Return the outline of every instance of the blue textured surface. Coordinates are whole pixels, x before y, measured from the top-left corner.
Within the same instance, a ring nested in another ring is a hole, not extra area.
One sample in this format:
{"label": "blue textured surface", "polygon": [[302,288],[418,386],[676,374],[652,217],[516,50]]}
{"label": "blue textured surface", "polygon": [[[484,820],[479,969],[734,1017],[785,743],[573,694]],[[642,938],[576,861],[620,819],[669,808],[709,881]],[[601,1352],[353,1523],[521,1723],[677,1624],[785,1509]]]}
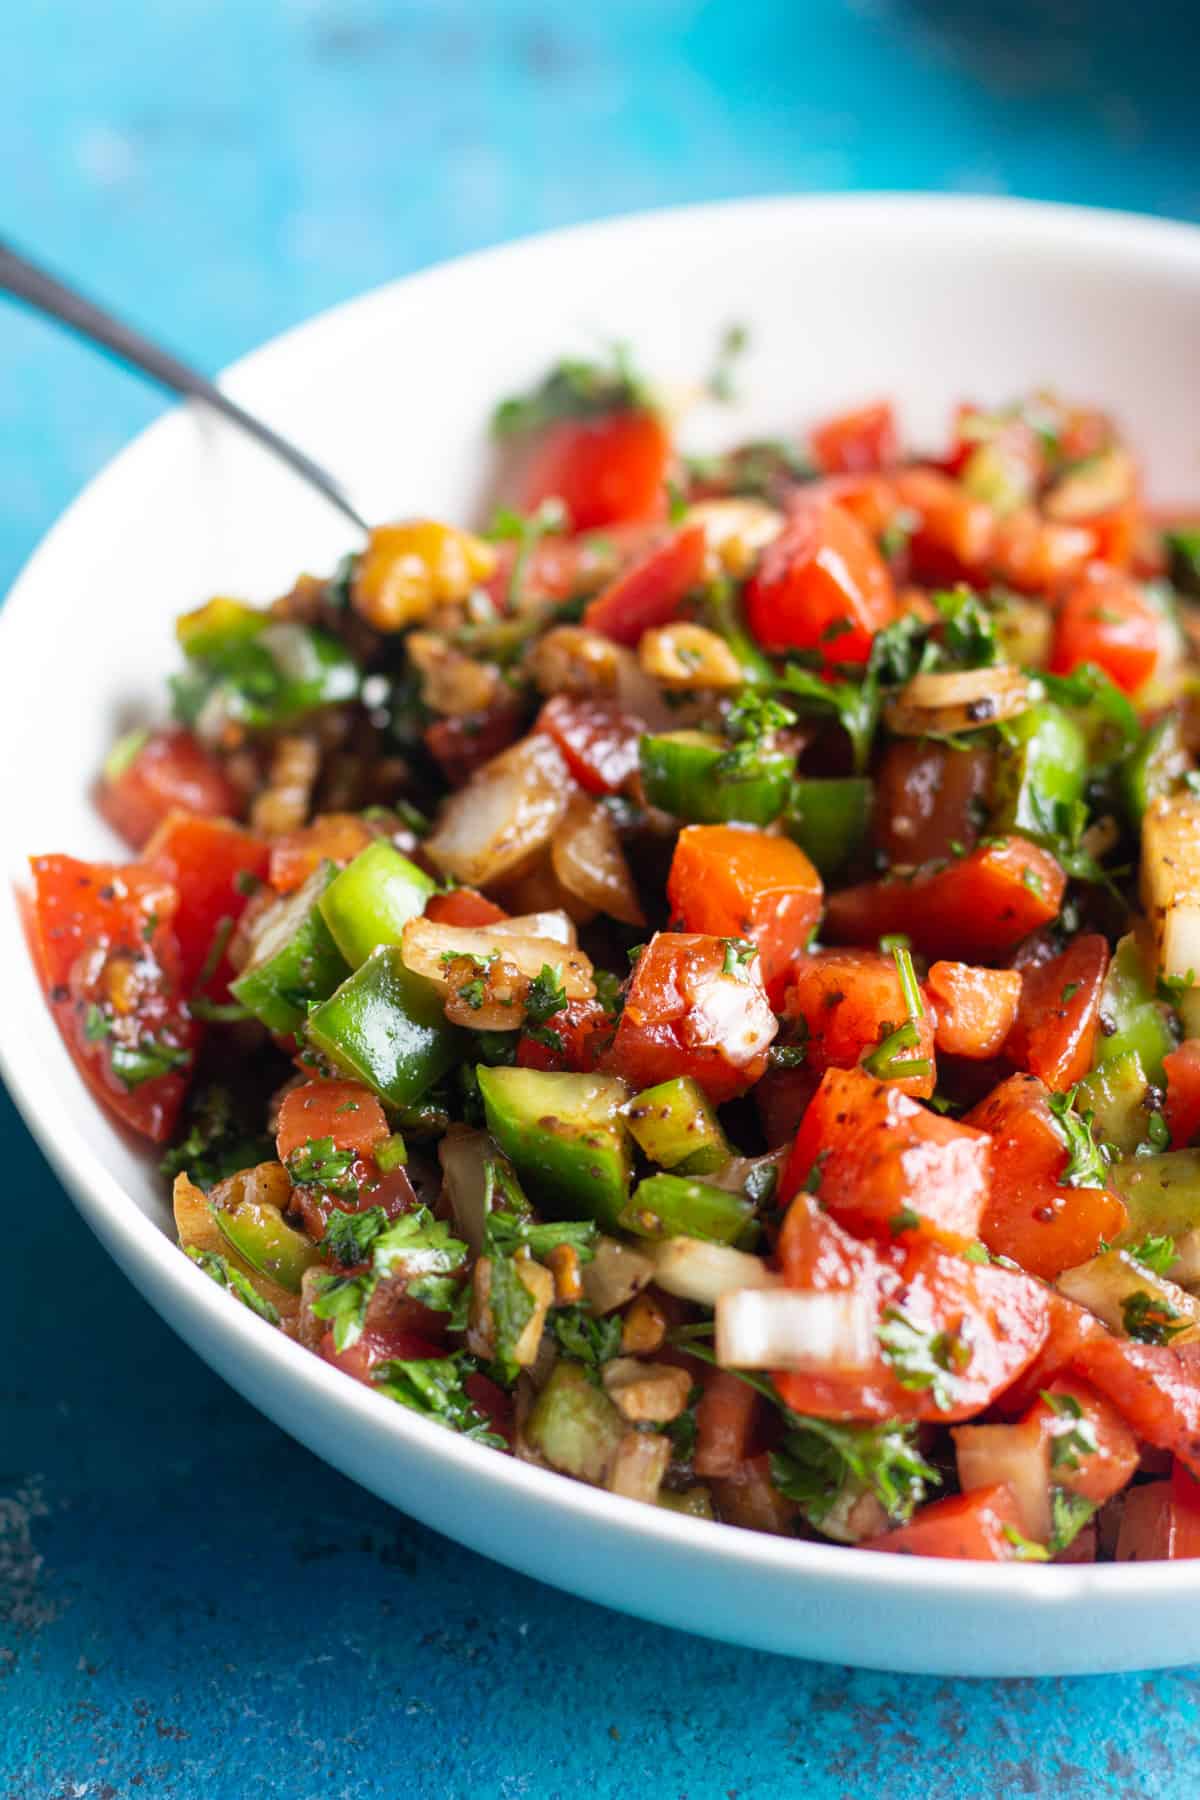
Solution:
{"label": "blue textured surface", "polygon": [[[605,1796],[891,1796],[893,1800],[971,1800],[982,1795],[1193,1797],[1200,1725],[1197,1673],[1069,1682],[973,1684],[872,1676],[734,1651],[617,1618],[463,1554],[336,1477],[247,1409],[178,1344],[105,1261],[0,1094],[10,1264],[0,1414],[0,1790],[23,1800],[132,1797]],[[787,188],[926,187],[1004,191],[1200,217],[1195,9],[1181,5],[800,0],[525,1],[247,0],[28,0],[5,13],[2,228],[213,367],[336,299],[442,256],[533,229],[642,206]],[[31,319],[0,313],[0,587],[81,483],[158,409],[153,395]]]}

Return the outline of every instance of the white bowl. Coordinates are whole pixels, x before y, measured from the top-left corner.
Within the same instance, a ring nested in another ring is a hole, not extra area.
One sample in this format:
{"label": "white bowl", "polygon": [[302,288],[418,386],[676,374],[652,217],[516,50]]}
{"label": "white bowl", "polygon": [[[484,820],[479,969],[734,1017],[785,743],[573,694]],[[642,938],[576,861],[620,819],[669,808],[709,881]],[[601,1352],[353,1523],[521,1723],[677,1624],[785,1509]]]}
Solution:
{"label": "white bowl", "polygon": [[[1152,493],[1169,498],[1200,494],[1200,231],[1133,218],[987,200],[861,197],[761,200],[600,223],[475,256],[377,291],[285,336],[232,371],[229,389],[342,474],[369,514],[469,514],[486,477],[485,420],[491,401],[537,376],[552,357],[598,338],[625,337],[654,374],[687,382],[706,369],[723,326],[744,320],[752,330],[739,411],[714,423],[725,436],[787,431],[839,405],[890,392],[910,434],[937,439],[956,398],[996,401],[1041,382],[1112,407],[1146,455]],[[459,1542],[569,1590],[649,1618],[762,1648],[886,1669],[988,1675],[1096,1672],[1200,1659],[1200,1563],[1036,1568],[886,1557],[756,1535],[616,1499],[466,1442],[351,1382],[235,1305],[177,1251],[154,1167],[114,1129],[80,1085],[37,988],[7,883],[0,909],[0,1065],[25,1118],[91,1226],[148,1300],[242,1394],[335,1467]],[[19,877],[27,852],[114,853],[86,795],[91,777],[118,727],[162,712],[175,614],[214,591],[270,596],[301,567],[325,569],[348,544],[338,516],[207,415],[179,410],[144,433],[72,506],[19,578],[0,626],[0,767],[5,773],[7,867]]]}

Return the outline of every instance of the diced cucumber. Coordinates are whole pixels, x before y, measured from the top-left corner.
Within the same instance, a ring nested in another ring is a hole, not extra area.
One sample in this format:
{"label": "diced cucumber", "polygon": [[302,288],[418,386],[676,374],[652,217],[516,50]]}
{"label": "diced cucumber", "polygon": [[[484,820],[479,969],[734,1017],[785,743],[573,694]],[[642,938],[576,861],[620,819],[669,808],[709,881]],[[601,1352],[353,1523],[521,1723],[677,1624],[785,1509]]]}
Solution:
{"label": "diced cucumber", "polygon": [[333,863],[323,863],[296,892],[277,900],[261,917],[256,928],[250,961],[230,987],[231,994],[274,1033],[294,1033],[302,1023],[311,1003],[325,1000],[345,977],[349,969],[324,920],[318,902],[337,872]]}
{"label": "diced cucumber", "polygon": [[529,1442],[554,1468],[595,1485],[603,1481],[618,1446],[627,1429],[618,1412],[603,1390],[591,1381],[581,1364],[562,1360],[557,1363],[529,1414],[524,1432]]}
{"label": "diced cucumber", "polygon": [[1116,1242],[1123,1247],[1133,1246],[1147,1237],[1169,1236],[1176,1245],[1176,1260],[1168,1271],[1173,1279],[1190,1285],[1200,1279],[1200,1150],[1181,1150],[1123,1160],[1110,1167],[1108,1179],[1110,1187],[1123,1198],[1129,1213],[1129,1225]]}
{"label": "diced cucumber", "polygon": [[353,968],[359,967],[379,945],[399,943],[404,925],[421,914],[436,885],[431,878],[384,839],[377,839],[342,869],[320,898],[321,912],[333,938],[347,963]]}
{"label": "diced cucumber", "polygon": [[734,1153],[711,1106],[698,1084],[690,1077],[678,1077],[637,1094],[624,1109],[630,1133],[651,1162],[681,1175],[704,1175],[716,1172],[730,1161]]}
{"label": "diced cucumber", "polygon": [[476,1071],[490,1132],[513,1164],[535,1203],[554,1218],[591,1218],[608,1229],[615,1225],[628,1197],[633,1161],[628,1137],[620,1112],[629,1095],[624,1083],[615,1077],[480,1066]]}

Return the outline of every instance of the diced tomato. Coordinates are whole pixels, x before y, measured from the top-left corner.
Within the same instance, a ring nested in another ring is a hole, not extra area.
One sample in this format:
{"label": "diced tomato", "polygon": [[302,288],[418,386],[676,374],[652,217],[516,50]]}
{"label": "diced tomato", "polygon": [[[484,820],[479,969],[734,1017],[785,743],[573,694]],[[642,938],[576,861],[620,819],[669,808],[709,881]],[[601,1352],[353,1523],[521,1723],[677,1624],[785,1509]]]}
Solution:
{"label": "diced tomato", "polygon": [[815,1169],[818,1193],[829,1215],[854,1231],[877,1237],[886,1243],[928,1237],[958,1249],[975,1240],[989,1191],[990,1147],[985,1134],[934,1113],[889,1084],[878,1082],[860,1070],[831,1068],[826,1074],[802,1123],[780,1181],[780,1195],[785,1201],[802,1190]]}
{"label": "diced tomato", "polygon": [[109,824],[135,849],[140,850],[170,812],[177,809],[208,817],[234,817],[241,811],[241,797],[218,762],[187,729],[171,727],[149,733],[133,755],[112,774],[104,773],[97,789],[97,807]]}
{"label": "diced tomato", "polygon": [[[1039,1399],[1028,1414],[1028,1421],[1036,1425],[1050,1444],[1052,1482],[1100,1505],[1128,1484],[1139,1464],[1139,1447],[1135,1435],[1113,1403],[1089,1384],[1069,1375],[1057,1378],[1046,1389],[1052,1400]],[[1085,1443],[1094,1441],[1095,1449],[1088,1451]]]}
{"label": "diced tomato", "polygon": [[1067,1374],[1079,1348],[1089,1337],[1103,1332],[1104,1328],[1093,1313],[1049,1289],[1046,1294],[1048,1313],[1048,1335],[1036,1359],[997,1401],[997,1409],[1006,1417],[1016,1417],[1027,1411],[1036,1401],[1042,1390],[1049,1388],[1055,1380]]}
{"label": "diced tomato", "polygon": [[1013,511],[997,523],[989,571],[994,579],[1022,593],[1053,596],[1065,583],[1079,576],[1094,554],[1095,534],[1087,527],[1045,519],[1032,506]]}
{"label": "diced tomato", "polygon": [[398,1324],[385,1331],[366,1329],[356,1343],[339,1352],[335,1349],[333,1329],[326,1331],[319,1342],[319,1354],[334,1366],[368,1386],[375,1387],[372,1371],[382,1363],[391,1360],[420,1360],[439,1359],[445,1355],[445,1344],[424,1335],[409,1325]]}
{"label": "diced tomato", "polygon": [[822,494],[853,515],[874,542],[880,538],[894,518],[899,505],[891,478],[875,473],[850,474],[834,475],[809,488],[809,494]]}
{"label": "diced tomato", "polygon": [[948,1497],[918,1508],[911,1521],[864,1543],[867,1550],[955,1559],[1004,1562],[1014,1559],[1016,1551],[1012,1534],[1020,1531],[1017,1505],[1008,1486],[1000,1485]]}
{"label": "diced tomato", "polygon": [[622,573],[584,608],[582,625],[626,646],[636,646],[646,630],[665,625],[675,618],[685,597],[703,578],[708,541],[702,525],[685,526]]}
{"label": "diced tomato", "polygon": [[536,728],[549,734],[559,747],[574,779],[588,792],[597,795],[616,794],[639,766],[639,740],[642,730],[640,722],[611,703],[563,694],[548,699],[538,716]]}
{"label": "diced tomato", "polygon": [[1053,856],[1024,838],[997,839],[942,868],[924,868],[908,880],[895,877],[846,888],[829,895],[822,934],[834,942],[870,944],[892,933],[908,934],[915,947],[931,955],[983,961],[1004,956],[1028,935],[1058,916],[1067,880]]}
{"label": "diced tomato", "polygon": [[[622,525],[617,523],[594,535],[565,536],[554,534],[539,538],[522,565],[520,595],[521,601],[548,600],[560,601],[594,592],[615,575],[626,561],[645,552],[665,532],[663,521],[642,521]],[[507,611],[511,597],[512,577],[520,546],[509,539],[496,547],[496,569],[483,586],[498,609]]]}
{"label": "diced tomato", "polygon": [[1161,1449],[1170,1451],[1195,1475],[1200,1473],[1200,1376],[1195,1365],[1169,1346],[1155,1346],[1115,1338],[1103,1331],[1089,1336],[1079,1347],[1073,1360],[1073,1369],[1107,1396],[1140,1438]]}
{"label": "diced tomato", "polygon": [[1109,961],[1108,942],[1098,934],[1087,934],[1073,939],[1061,954],[1024,972],[1018,1015],[1006,1046],[1006,1053],[1019,1068],[1038,1076],[1053,1091],[1064,1092],[1080,1081],[1090,1068],[1099,1024],[1101,996]]}
{"label": "diced tomato", "polygon": [[521,707],[503,704],[490,711],[438,719],[427,727],[423,735],[426,748],[438,763],[450,787],[461,787],[477,769],[514,743],[521,734],[525,723],[525,713]]}
{"label": "diced tomato", "polygon": [[784,529],[766,548],[745,590],[746,619],[763,648],[780,653],[797,650],[817,651],[827,664],[866,663],[875,633],[891,623],[895,615],[894,591],[888,567],[866,531],[849,512],[825,498],[805,495],[793,502]]}
{"label": "diced tomato", "polygon": [[666,889],[672,915],[687,931],[749,941],[758,947],[761,975],[772,1005],[780,1004],[790,967],[803,949],[821,914],[822,880],[805,852],[789,839],[749,827],[695,825],[684,828],[677,841]]}
{"label": "diced tomato", "polygon": [[[799,958],[793,965],[784,1003],[785,1016],[805,1021],[805,1068],[817,1075],[830,1068],[852,1069],[906,1019],[907,1009],[902,983],[893,958],[871,949],[825,949]],[[906,1076],[890,1084],[898,1091],[926,1098],[935,1089],[934,1014],[928,1006],[916,1021],[918,1040],[913,1049],[903,1051],[903,1059],[928,1062],[926,1073]]]}
{"label": "diced tomato", "polygon": [[1177,1467],[1170,1479],[1148,1482],[1130,1490],[1124,1501],[1115,1552],[1115,1561],[1158,1561],[1200,1557],[1200,1489],[1193,1477]]}
{"label": "diced tomato", "polygon": [[1093,534],[1093,557],[1116,569],[1127,570],[1131,566],[1139,539],[1143,517],[1140,504],[1136,495],[1123,502],[1086,520],[1086,527]]}
{"label": "diced tomato", "polygon": [[200,1031],[186,1009],[173,921],[178,901],[176,889],[159,871],[138,865],[92,864],[57,855],[30,859],[36,888],[31,915],[35,953],[49,1005],[75,1064],[90,1088],[127,1126],[158,1143],[170,1135],[187,1087]]}
{"label": "diced tomato", "polygon": [[1022,992],[1022,974],[1016,970],[998,970],[956,962],[938,961],[930,967],[926,985],[936,1013],[935,1045],[939,1051],[973,1060],[985,1060],[1000,1053],[1016,1019]]}
{"label": "diced tomato", "polygon": [[[145,848],[144,861],[174,885],[179,900],[172,923],[181,956],[181,980],[184,992],[193,995],[202,974],[208,973],[203,985],[205,995],[221,1003],[228,998],[228,982],[234,973],[223,944],[268,868],[268,847],[266,841],[231,823],[175,812],[164,821]],[[217,950],[212,968],[207,966]]]}
{"label": "diced tomato", "polygon": [[789,1286],[802,1289],[872,1293],[887,1273],[894,1287],[896,1255],[892,1256],[885,1271],[876,1246],[853,1235],[804,1188],[806,1172],[794,1151],[785,1168],[779,1191],[787,1209],[777,1248],[780,1267]]}
{"label": "diced tomato", "polygon": [[572,1000],[558,1013],[553,1015],[542,1029],[557,1036],[561,1048],[542,1037],[534,1037],[526,1030],[517,1039],[517,1065],[524,1068],[585,1073],[595,1069],[600,1053],[613,1030],[613,1018],[597,1000]]}
{"label": "diced tomato", "polygon": [[992,1136],[993,1188],[978,1234],[991,1252],[1009,1257],[1025,1269],[1048,1280],[1095,1255],[1103,1241],[1115,1240],[1128,1221],[1124,1202],[1106,1189],[1060,1185],[1069,1157],[1063,1132],[1049,1106],[1049,1089],[1033,1075],[1013,1075],[967,1116],[967,1122]]}
{"label": "diced tomato", "polygon": [[673,446],[666,425],[656,413],[640,410],[615,412],[597,418],[565,421],[548,429],[534,451],[523,485],[523,509],[532,512],[549,498],[562,501],[575,531],[581,532],[628,520],[641,520],[658,516],[664,510],[664,485]]}
{"label": "diced tomato", "polygon": [[459,887],[444,893],[440,892],[430,896],[426,904],[424,917],[432,922],[459,927],[479,927],[503,920],[509,916],[500,906],[470,887]]}
{"label": "diced tomato", "polygon": [[478,1370],[464,1376],[463,1388],[476,1408],[486,1419],[490,1430],[503,1438],[511,1449],[515,1433],[515,1417],[513,1397],[488,1376]]}
{"label": "diced tomato", "polygon": [[368,1158],[376,1145],[389,1135],[388,1122],[378,1099],[361,1084],[346,1080],[317,1080],[288,1090],[279,1107],[275,1142],[279,1159],[285,1162],[309,1141],[331,1138],[335,1150],[351,1150],[359,1157]]}
{"label": "diced tomato", "polygon": [[331,861],[343,867],[371,843],[374,835],[368,822],[359,815],[347,813],[321,814],[310,823],[280,836],[270,845],[268,877],[271,888],[278,894],[291,893],[300,887],[323,861]]}
{"label": "diced tomato", "polygon": [[855,474],[879,471],[895,463],[898,456],[898,439],[893,409],[885,400],[834,416],[813,428],[810,438],[813,455],[819,469],[826,474]]}
{"label": "diced tomato", "polygon": [[899,506],[915,516],[916,524],[908,544],[912,577],[925,586],[976,578],[987,568],[997,524],[991,507],[970,495],[956,482],[938,470],[926,467],[898,470],[892,478]]}
{"label": "diced tomato", "polygon": [[1163,614],[1128,576],[1104,566],[1096,564],[1066,592],[1057,616],[1050,667],[1054,673],[1069,673],[1083,663],[1093,663],[1102,668],[1125,693],[1136,693],[1156,670],[1171,646],[1171,629]]}
{"label": "diced tomato", "polygon": [[1163,1058],[1167,1081],[1165,1109],[1166,1119],[1171,1132],[1171,1146],[1176,1149],[1189,1147],[1200,1134],[1200,1039],[1191,1038],[1185,1041]]}
{"label": "diced tomato", "polygon": [[875,842],[892,863],[909,866],[945,859],[974,847],[979,834],[981,817],[986,816],[986,798],[992,777],[994,753],[986,748],[962,750],[938,741],[899,737],[886,745],[876,774],[873,831]]}
{"label": "diced tomato", "polygon": [[705,1369],[702,1379],[704,1392],[696,1407],[696,1441],[693,1462],[695,1473],[702,1478],[731,1476],[750,1454],[758,1414],[762,1407],[761,1397],[743,1378],[716,1367]]}
{"label": "diced tomato", "polygon": [[741,963],[723,940],[709,935],[656,933],[638,958],[612,1047],[604,1056],[604,1065],[627,1080],[637,1090],[680,1075],[691,1075],[716,1105],[745,1091],[763,1073],[777,1027],[754,959]]}

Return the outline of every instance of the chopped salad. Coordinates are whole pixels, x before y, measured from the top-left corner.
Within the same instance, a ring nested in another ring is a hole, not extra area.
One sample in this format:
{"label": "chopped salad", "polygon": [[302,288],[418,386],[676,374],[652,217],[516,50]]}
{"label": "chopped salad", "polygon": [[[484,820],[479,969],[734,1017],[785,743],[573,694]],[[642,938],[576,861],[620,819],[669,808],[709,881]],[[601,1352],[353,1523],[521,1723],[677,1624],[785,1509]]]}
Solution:
{"label": "chopped salad", "polygon": [[[46,998],[82,1078],[123,1127],[159,1146],[182,1250],[229,1298],[379,1395],[489,1446],[628,1498],[753,1529],[883,1551],[995,1561],[1125,1560],[1200,1555],[1200,524],[1147,509],[1133,452],[1104,413],[1045,394],[956,410],[944,445],[906,451],[890,404],[868,404],[795,438],[685,455],[663,397],[617,352],[601,363],[566,361],[494,413],[508,502],[479,533],[427,518],[382,524],[328,576],[305,576],[264,610],[221,595],[180,618],[170,723],[121,738],[98,779],[98,806],[131,854],[108,864],[35,856],[28,923]],[[740,336],[732,333],[709,390],[727,397]]]}

